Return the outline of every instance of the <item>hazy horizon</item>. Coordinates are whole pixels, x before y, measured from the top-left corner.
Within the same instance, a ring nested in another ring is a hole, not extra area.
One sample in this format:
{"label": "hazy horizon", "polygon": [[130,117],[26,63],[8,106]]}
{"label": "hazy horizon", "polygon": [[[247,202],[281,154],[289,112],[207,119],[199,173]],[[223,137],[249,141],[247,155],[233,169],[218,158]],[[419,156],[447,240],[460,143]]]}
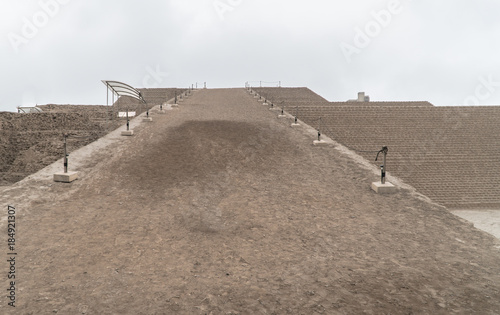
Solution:
{"label": "hazy horizon", "polygon": [[495,40],[500,23],[496,16],[500,9],[500,3],[489,0],[472,2],[447,0],[438,2],[402,0],[374,1],[362,0],[350,3],[321,0],[307,1],[181,0],[136,2],[130,1],[27,0],[20,2],[4,1],[0,17],[1,82],[0,111],[15,111],[17,106],[31,106],[37,104],[67,104],[106,105],[106,88],[100,80],[118,80],[139,88],[172,87],[185,88],[197,83],[202,87],[205,81],[208,88],[244,87],[245,82],[281,82],[282,87],[307,87],[330,101],[344,101],[355,98],[363,90],[374,101],[428,101],[437,106],[464,105],[500,105],[500,76],[497,58],[500,52],[500,42]]}

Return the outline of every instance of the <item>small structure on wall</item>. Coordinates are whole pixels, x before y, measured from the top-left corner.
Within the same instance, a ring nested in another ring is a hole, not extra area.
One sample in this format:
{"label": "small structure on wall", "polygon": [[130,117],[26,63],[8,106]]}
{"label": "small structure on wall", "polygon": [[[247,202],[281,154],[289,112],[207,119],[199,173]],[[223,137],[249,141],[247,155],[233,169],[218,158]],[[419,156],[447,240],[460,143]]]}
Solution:
{"label": "small structure on wall", "polygon": [[32,113],[39,113],[43,112],[42,109],[36,106],[34,107],[29,107],[19,106],[17,107],[18,113],[27,113],[25,114]]}
{"label": "small structure on wall", "polygon": [[364,93],[366,92],[358,92],[358,97],[359,98],[355,99],[348,100],[348,102],[370,102],[370,96],[368,96]]}

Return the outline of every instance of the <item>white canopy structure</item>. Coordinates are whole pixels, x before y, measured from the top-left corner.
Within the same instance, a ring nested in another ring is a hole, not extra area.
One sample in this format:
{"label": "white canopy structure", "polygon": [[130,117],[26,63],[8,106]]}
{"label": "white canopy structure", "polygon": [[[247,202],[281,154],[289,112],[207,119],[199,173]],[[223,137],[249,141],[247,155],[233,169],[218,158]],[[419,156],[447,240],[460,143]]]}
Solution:
{"label": "white canopy structure", "polygon": [[17,109],[18,109],[18,113],[40,113],[43,111],[38,107],[28,107],[18,106]]}
{"label": "white canopy structure", "polygon": [[127,84],[121,82],[108,80],[102,80],[103,83],[107,86],[108,90],[110,90],[115,94],[118,96],[128,96],[138,100],[141,101],[146,104],[146,102],[143,97],[140,91]]}

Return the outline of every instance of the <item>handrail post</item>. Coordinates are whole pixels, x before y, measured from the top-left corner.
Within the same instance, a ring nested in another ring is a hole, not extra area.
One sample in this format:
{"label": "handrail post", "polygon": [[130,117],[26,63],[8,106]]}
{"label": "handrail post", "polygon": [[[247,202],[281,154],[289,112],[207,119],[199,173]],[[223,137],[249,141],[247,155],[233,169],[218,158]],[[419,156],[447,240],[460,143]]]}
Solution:
{"label": "handrail post", "polygon": [[318,135],[318,141],[321,141],[321,116],[319,119]]}
{"label": "handrail post", "polygon": [[64,173],[67,173],[68,171],[68,157],[69,155],[67,153],[67,139],[68,135],[66,134],[64,134]]}
{"label": "handrail post", "polygon": [[378,159],[378,157],[380,153],[383,153],[383,164],[380,166],[381,170],[381,184],[385,184],[386,180],[386,159],[388,151],[388,147],[387,146],[383,146],[383,148],[377,153],[376,162]]}

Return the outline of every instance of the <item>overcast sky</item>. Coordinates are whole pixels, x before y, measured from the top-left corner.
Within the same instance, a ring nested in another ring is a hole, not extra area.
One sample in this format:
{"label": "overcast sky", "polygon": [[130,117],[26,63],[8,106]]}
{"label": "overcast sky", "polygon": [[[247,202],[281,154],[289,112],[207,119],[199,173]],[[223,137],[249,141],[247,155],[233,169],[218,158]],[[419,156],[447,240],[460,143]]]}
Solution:
{"label": "overcast sky", "polygon": [[137,87],[187,87],[198,82],[200,88],[206,80],[208,88],[223,87],[243,87],[246,81],[258,86],[260,81],[269,82],[264,85],[307,86],[332,102],[356,98],[358,91],[365,91],[374,101],[407,100],[427,100],[436,105],[500,105],[500,1],[494,0],[359,0],[349,1],[327,0],[136,0],[0,0],[0,111],[16,111],[16,106],[53,103],[60,104],[106,104],[106,88],[100,81],[104,79],[122,81]]}

